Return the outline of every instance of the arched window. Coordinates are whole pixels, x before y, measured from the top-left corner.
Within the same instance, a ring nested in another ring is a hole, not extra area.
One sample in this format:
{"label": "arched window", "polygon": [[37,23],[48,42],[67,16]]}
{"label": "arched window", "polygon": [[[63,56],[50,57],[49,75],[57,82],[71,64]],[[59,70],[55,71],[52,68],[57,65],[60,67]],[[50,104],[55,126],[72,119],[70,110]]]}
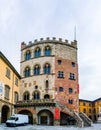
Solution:
{"label": "arched window", "polygon": [[19,97],[18,92],[14,92],[14,102],[16,103],[19,99]]}
{"label": "arched window", "polygon": [[45,96],[44,94],[44,99],[50,99],[50,95],[46,94]]}
{"label": "arched window", "polygon": [[29,92],[25,92],[23,96],[23,100],[29,100],[30,97]]}
{"label": "arched window", "polygon": [[51,70],[50,64],[46,63],[48,64],[45,64],[44,69],[44,74],[50,74]]}
{"label": "arched window", "polygon": [[30,75],[30,69],[31,68],[27,67],[25,69],[25,77],[29,77]]}
{"label": "arched window", "polygon": [[48,46],[45,47],[44,55],[46,56],[50,56],[51,54],[51,48]]}
{"label": "arched window", "polygon": [[39,65],[35,65],[34,70],[34,75],[39,75],[40,73],[40,69]]}
{"label": "arched window", "polygon": [[39,47],[37,47],[34,53],[35,57],[40,57],[41,55],[41,51]]}
{"label": "arched window", "polygon": [[25,60],[29,60],[31,57],[31,53],[28,49],[28,51],[26,51],[25,58]]}
{"label": "arched window", "polygon": [[33,99],[40,99],[40,95],[38,91],[34,91],[33,95]]}

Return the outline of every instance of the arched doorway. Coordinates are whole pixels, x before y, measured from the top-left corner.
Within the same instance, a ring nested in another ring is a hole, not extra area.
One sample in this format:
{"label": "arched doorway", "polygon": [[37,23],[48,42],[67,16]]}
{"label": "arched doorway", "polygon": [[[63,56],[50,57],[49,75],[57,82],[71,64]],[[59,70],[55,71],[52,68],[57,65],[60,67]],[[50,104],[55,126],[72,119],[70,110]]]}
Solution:
{"label": "arched doorway", "polygon": [[5,104],[2,108],[1,117],[1,123],[5,123],[7,119],[10,115],[10,108],[6,105]]}
{"label": "arched doorway", "polygon": [[51,111],[47,110],[42,110],[38,113],[37,117],[38,115],[38,125],[53,125],[54,118],[53,117],[53,113]]}
{"label": "arched doorway", "polygon": [[23,114],[28,115],[29,120],[29,124],[33,124],[33,116],[31,112],[27,110],[22,110],[17,114]]}
{"label": "arched doorway", "polygon": [[76,124],[76,120],[71,116],[65,113],[61,112],[60,113],[60,125],[75,125]]}

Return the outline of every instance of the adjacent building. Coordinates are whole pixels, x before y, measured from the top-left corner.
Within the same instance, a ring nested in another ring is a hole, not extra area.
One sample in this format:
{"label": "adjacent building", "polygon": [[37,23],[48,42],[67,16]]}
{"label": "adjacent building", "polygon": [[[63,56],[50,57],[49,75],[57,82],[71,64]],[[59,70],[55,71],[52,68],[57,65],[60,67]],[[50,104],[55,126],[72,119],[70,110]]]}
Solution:
{"label": "adjacent building", "polygon": [[93,114],[92,116],[93,113],[92,108],[93,106],[92,101],[81,99],[79,99],[79,112],[83,112],[84,113],[91,119],[93,119]]}
{"label": "adjacent building", "polygon": [[3,123],[4,123],[11,114],[14,113],[14,104],[18,101],[19,97],[19,93],[20,81],[20,76],[19,74],[9,61],[4,55],[1,51],[0,53],[0,122]]}
{"label": "adjacent building", "polygon": [[99,98],[93,101],[81,99],[79,99],[79,111],[85,113],[93,122],[97,122],[99,117],[100,115],[101,117],[101,98]]}

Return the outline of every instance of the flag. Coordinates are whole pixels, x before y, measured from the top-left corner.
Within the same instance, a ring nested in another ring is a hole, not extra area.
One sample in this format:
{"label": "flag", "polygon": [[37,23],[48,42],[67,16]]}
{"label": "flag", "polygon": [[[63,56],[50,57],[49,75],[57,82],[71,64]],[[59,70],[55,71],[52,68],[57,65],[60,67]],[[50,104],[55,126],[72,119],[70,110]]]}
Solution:
{"label": "flag", "polygon": [[55,119],[55,120],[59,120],[60,118],[60,112],[59,108],[55,108],[55,114],[54,112],[55,117],[54,115]]}
{"label": "flag", "polygon": [[77,91],[79,94],[80,91],[79,84],[77,84]]}

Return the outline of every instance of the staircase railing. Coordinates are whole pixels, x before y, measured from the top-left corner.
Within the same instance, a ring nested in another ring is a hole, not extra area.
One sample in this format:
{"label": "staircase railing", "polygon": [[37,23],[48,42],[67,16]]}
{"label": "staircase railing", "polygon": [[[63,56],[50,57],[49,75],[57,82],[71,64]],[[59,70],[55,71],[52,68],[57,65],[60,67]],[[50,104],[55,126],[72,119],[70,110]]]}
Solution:
{"label": "staircase railing", "polygon": [[82,128],[83,126],[84,128],[84,123],[82,119],[81,118],[78,113],[74,112],[74,118],[75,118],[77,122],[77,126]]}
{"label": "staircase railing", "polygon": [[91,126],[92,125],[92,121],[86,114],[82,112],[83,113],[79,113],[79,115],[82,119],[84,122],[84,126]]}
{"label": "staircase railing", "polygon": [[66,112],[70,115],[73,116],[73,111],[72,111],[65,105],[61,104],[57,102],[56,101],[56,105],[61,108],[61,111]]}

